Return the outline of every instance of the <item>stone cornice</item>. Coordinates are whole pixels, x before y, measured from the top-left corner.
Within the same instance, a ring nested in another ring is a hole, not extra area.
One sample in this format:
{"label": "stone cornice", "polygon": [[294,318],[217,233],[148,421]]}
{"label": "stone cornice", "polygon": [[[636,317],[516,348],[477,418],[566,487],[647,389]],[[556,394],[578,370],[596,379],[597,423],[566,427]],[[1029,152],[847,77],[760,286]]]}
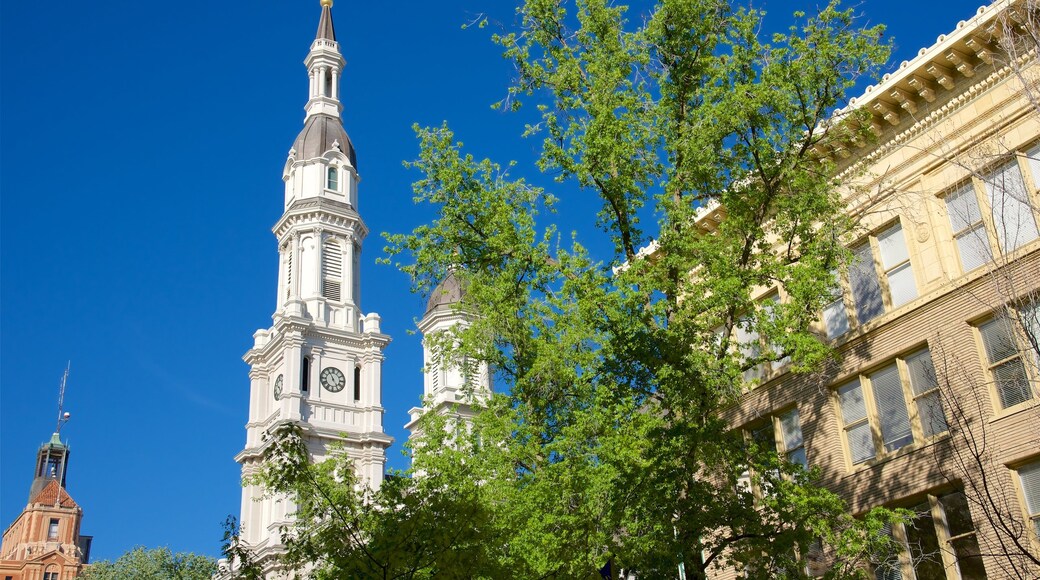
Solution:
{"label": "stone cornice", "polygon": [[[883,141],[876,144],[868,154],[857,157],[856,161],[840,172],[837,178],[843,181],[877,162],[885,156],[905,145],[914,139],[928,133],[963,107],[971,103],[982,94],[1010,78],[1018,66],[1025,66],[1036,57],[1034,53],[1021,58],[1013,65],[1005,66],[995,70],[989,69],[987,74],[977,82],[964,88],[964,90],[941,106],[931,111],[902,130],[893,134]],[[952,128],[948,133],[941,136],[941,140],[949,142],[962,135],[975,132],[980,125],[992,124],[992,117],[980,116]],[[1005,99],[998,103],[993,104],[994,109],[999,109],[1020,97],[1016,91],[1007,91]],[[899,173],[900,166],[888,168],[891,174]],[[1012,115],[1003,119],[1009,122],[1019,115]],[[930,155],[937,155],[933,150]]]}
{"label": "stone cornice", "polygon": [[353,236],[359,240],[363,240],[367,235],[369,230],[356,210],[350,205],[346,203],[321,197],[314,197],[294,201],[287,209],[272,229],[280,245],[285,243],[291,233],[298,232],[297,227],[304,225],[310,225],[330,230],[344,236]]}
{"label": "stone cornice", "polygon": [[[856,110],[868,111],[870,115],[867,128],[879,138],[877,144],[851,140],[834,142],[829,148],[817,147],[816,154],[837,161],[853,157],[840,176],[846,176],[923,132],[928,131],[963,105],[1012,74],[1017,67],[1026,66],[1036,55],[1029,54],[1013,63],[1002,65],[1001,58],[1007,58],[999,46],[1002,29],[1002,17],[1011,6],[1020,0],[999,0],[991,5],[980,7],[975,16],[968,20],[959,22],[956,30],[948,35],[940,35],[931,47],[922,48],[914,59],[902,62],[897,70],[884,76],[879,84],[869,86],[862,95],[851,99],[849,105],[832,116],[830,123],[840,122]],[[931,110],[919,119],[918,112]],[[854,154],[850,150],[861,150]]]}

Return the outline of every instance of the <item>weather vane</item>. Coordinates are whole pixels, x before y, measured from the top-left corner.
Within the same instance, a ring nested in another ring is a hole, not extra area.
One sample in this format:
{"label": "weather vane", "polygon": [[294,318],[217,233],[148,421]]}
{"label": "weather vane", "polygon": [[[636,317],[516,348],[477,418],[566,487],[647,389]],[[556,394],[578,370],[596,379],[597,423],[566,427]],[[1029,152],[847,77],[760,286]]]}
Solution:
{"label": "weather vane", "polygon": [[71,361],[69,361],[61,379],[58,402],[58,418],[57,422],[56,433],[60,433],[61,428],[70,418],[70,413],[63,410],[63,405],[67,379],[70,371]]}

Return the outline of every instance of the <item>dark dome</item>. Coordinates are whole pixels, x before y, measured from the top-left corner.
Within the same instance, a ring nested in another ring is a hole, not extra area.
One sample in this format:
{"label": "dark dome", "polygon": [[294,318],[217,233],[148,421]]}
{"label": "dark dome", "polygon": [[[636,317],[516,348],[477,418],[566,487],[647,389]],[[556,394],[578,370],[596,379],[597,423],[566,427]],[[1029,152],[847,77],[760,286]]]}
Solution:
{"label": "dark dome", "polygon": [[426,313],[429,313],[439,308],[443,307],[448,308],[460,302],[463,296],[463,290],[461,281],[455,275],[453,268],[448,273],[444,280],[441,281],[431,294],[427,304]]}
{"label": "dark dome", "polygon": [[340,150],[346,155],[353,167],[357,170],[356,154],[352,144],[339,118],[322,114],[318,114],[310,117],[292,146],[295,151],[297,160],[311,159],[322,156],[326,152],[334,148],[333,144],[338,142]]}

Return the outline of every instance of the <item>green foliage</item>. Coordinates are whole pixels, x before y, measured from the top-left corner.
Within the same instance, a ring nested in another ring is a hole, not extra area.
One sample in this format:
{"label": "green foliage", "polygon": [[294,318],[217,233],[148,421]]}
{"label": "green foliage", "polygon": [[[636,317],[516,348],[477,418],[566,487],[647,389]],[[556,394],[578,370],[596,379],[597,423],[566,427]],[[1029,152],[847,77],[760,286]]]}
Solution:
{"label": "green foliage", "polygon": [[136,547],[113,561],[102,561],[93,563],[85,568],[79,577],[90,580],[210,580],[217,569],[216,560],[210,557],[186,552],[174,553],[167,547],[148,549]]}
{"label": "green foliage", "polygon": [[[533,102],[542,117],[526,134],[543,136],[539,169],[602,200],[595,222],[614,241],[612,256],[592,256],[576,237],[565,244],[553,223],[554,196],[492,162],[467,155],[448,127],[416,128],[420,144],[414,201],[435,206],[439,217],[409,234],[387,235],[390,255],[404,255],[417,292],[428,292],[452,268],[466,289],[461,307],[474,314],[471,325],[432,339],[447,360],[482,360],[496,370],[499,392],[469,428],[449,416],[426,414],[413,446],[414,470],[391,478],[375,493],[357,484],[346,454],[311,466],[299,432],[284,429],[274,438],[275,457],[258,482],[299,502],[298,523],[285,530],[289,565],[315,564],[320,578],[359,577],[595,577],[606,561],[644,577],[704,578],[712,565],[735,565],[751,578],[804,577],[798,558],[817,540],[836,558],[832,578],[862,576],[862,564],[887,550],[883,525],[902,516],[882,510],[854,519],[837,496],[815,484],[820,474],[785,462],[772,450],[749,445],[723,415],[751,387],[742,375],[759,364],[789,358],[794,372],[814,371],[831,353],[810,327],[829,296],[830,272],[844,262],[843,237],[850,229],[832,167],[812,152],[859,129],[852,112],[840,123],[833,116],[858,78],[874,74],[887,55],[879,27],[863,28],[835,2],[767,40],[761,38],[763,12],[711,0],[661,0],[648,18],[636,26],[625,19],[626,9],[605,0],[529,0],[518,10],[520,30],[495,37],[520,72],[507,106]],[[768,309],[755,302],[757,289],[777,287],[785,301]],[[737,343],[739,332],[756,331],[770,348],[753,349]],[[640,219],[655,218],[652,252],[639,252],[651,242]],[[736,484],[743,473],[752,473],[755,493]]]}

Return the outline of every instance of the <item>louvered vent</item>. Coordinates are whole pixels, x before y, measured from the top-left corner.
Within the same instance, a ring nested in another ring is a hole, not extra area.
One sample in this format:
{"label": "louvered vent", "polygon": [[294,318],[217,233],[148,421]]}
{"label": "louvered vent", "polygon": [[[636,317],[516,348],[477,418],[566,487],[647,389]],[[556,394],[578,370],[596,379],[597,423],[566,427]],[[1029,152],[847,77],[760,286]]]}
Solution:
{"label": "louvered vent", "polygon": [[285,254],[286,270],[286,298],[288,299],[292,294],[293,272],[292,253],[293,255],[292,248],[288,248]]}
{"label": "louvered vent", "polygon": [[340,244],[333,240],[325,240],[322,251],[323,275],[322,295],[331,300],[337,302],[341,302],[342,259],[343,261],[342,250]]}

